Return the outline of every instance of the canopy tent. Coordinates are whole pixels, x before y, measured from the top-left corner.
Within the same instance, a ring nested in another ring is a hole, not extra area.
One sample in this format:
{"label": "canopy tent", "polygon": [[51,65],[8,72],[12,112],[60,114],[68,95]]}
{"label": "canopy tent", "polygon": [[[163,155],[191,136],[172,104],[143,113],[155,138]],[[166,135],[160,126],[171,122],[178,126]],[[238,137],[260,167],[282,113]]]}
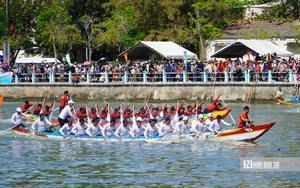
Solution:
{"label": "canopy tent", "polygon": [[147,60],[145,59],[150,59],[151,56],[158,55],[162,56],[167,59],[175,59],[184,58],[184,51],[188,52],[187,53],[187,58],[190,59],[197,59],[197,55],[184,48],[177,44],[173,42],[165,41],[157,42],[159,41],[142,41],[128,49],[122,53],[118,55],[118,58],[122,58],[125,54],[127,55],[128,59],[142,59]]}
{"label": "canopy tent", "polygon": [[276,52],[278,56],[285,56],[285,57],[294,55],[290,52],[276,45],[269,41],[265,40],[238,40],[226,46],[213,54],[211,57],[224,58],[231,58],[242,57],[247,54],[248,50],[253,52],[258,53],[261,55],[267,55],[268,53],[272,53]]}
{"label": "canopy tent", "polygon": [[[15,62],[17,64],[25,64],[34,63],[38,64],[43,62],[44,63],[55,63],[55,58],[17,58]],[[57,63],[61,62],[57,59],[57,61],[56,59]]]}

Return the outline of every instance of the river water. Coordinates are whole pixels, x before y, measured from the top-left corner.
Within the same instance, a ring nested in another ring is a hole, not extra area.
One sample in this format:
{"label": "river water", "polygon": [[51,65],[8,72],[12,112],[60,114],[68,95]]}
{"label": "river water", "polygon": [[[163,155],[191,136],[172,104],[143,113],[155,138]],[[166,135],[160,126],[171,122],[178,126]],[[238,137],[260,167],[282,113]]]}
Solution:
{"label": "river water", "polygon": [[[23,101],[9,102],[4,101],[0,116],[0,151],[1,155],[0,170],[0,187],[300,187],[300,170],[295,172],[274,171],[266,172],[259,171],[247,172],[240,170],[240,157],[300,157],[299,147],[300,143],[299,136],[300,132],[299,119],[300,107],[279,105],[272,102],[250,105],[250,115],[256,124],[276,121],[275,126],[268,132],[254,143],[244,142],[190,141],[181,141],[177,144],[134,142],[102,142],[40,139],[15,135],[11,130],[5,131],[10,126],[10,118],[16,107],[21,106]],[[236,121],[245,104],[226,104],[233,109],[232,114]],[[77,102],[75,106],[79,107],[84,102]],[[232,122],[231,118],[228,116],[225,121]],[[93,103],[89,102],[87,106],[92,107]]]}

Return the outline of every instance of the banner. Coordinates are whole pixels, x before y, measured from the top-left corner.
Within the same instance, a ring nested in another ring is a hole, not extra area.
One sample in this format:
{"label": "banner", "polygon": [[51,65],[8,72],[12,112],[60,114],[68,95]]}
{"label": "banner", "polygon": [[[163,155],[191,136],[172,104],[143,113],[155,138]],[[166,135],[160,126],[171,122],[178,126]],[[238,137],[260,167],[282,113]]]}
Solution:
{"label": "banner", "polygon": [[2,74],[1,72],[0,77],[0,84],[8,84],[12,83],[12,73],[10,72],[8,73],[4,73]]}
{"label": "banner", "polygon": [[71,63],[70,54],[66,54],[66,58],[67,62],[69,65],[70,67],[71,65]]}

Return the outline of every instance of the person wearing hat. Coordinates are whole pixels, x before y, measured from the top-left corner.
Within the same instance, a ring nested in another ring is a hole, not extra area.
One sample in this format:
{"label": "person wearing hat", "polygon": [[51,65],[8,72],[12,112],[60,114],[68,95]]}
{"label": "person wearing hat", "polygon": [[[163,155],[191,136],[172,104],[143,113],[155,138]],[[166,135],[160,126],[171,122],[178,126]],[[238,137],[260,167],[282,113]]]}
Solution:
{"label": "person wearing hat", "polygon": [[67,117],[69,117],[73,119],[78,119],[73,115],[72,110],[74,109],[70,109],[74,106],[74,104],[73,100],[69,100],[68,103],[68,105],[64,107],[62,111],[60,113],[58,117],[58,122],[59,120],[60,127],[63,127],[65,123],[69,122],[68,121]]}
{"label": "person wearing hat", "polygon": [[141,136],[145,129],[142,125],[143,119],[141,117],[137,117],[136,122],[133,122],[132,128],[130,132],[129,133],[132,137],[132,138],[136,139],[139,136]]}
{"label": "person wearing hat", "polygon": [[179,118],[179,123],[178,121],[175,125],[175,129],[180,135],[187,132],[190,132],[190,127],[188,123],[189,119],[188,116],[184,116],[182,119],[182,120],[181,122]]}
{"label": "person wearing hat", "polygon": [[278,92],[277,90],[275,98],[279,100],[284,100],[283,96],[283,92],[281,86],[278,87]]}
{"label": "person wearing hat", "polygon": [[230,126],[234,126],[234,124],[232,123],[228,123],[221,119],[221,115],[218,115],[216,119],[212,121],[208,128],[208,130],[209,130],[215,134],[215,136],[218,132],[219,131],[224,127],[224,125],[228,126],[232,125]]}
{"label": "person wearing hat", "polygon": [[213,120],[213,114],[212,113],[208,113],[207,117],[208,117],[205,122],[204,125],[205,123],[205,128],[209,126]]}
{"label": "person wearing hat", "polygon": [[106,140],[108,136],[109,137],[113,136],[114,133],[118,127],[114,124],[116,124],[116,119],[111,119],[110,122],[109,122],[105,125],[103,127],[101,133],[102,131],[102,135],[104,138],[104,140]]}
{"label": "person wearing hat", "polygon": [[161,121],[161,125],[158,129],[159,136],[164,136],[169,133],[172,133],[173,131],[173,129],[170,123],[171,123],[171,119],[170,117],[166,117],[162,123]]}
{"label": "person wearing hat", "polygon": [[60,103],[60,107],[59,105],[60,109],[60,113],[62,111],[67,104],[68,102],[68,91],[64,91],[64,93],[61,98]]}
{"label": "person wearing hat", "polygon": [[148,124],[147,125],[146,130],[145,128],[144,135],[147,140],[149,136],[155,136],[158,130],[157,125],[156,126],[157,120],[155,119],[150,119]]}
{"label": "person wearing hat", "polygon": [[203,131],[204,131],[204,127],[205,127],[203,114],[199,114],[196,120],[193,120],[192,123],[191,130],[195,133],[193,134],[197,134],[197,136],[200,136]]}
{"label": "person wearing hat", "polygon": [[95,118],[93,118],[91,124],[88,125],[85,132],[87,132],[85,133],[91,137],[89,138],[94,138],[96,136],[101,134],[102,130],[102,128],[99,123],[99,118],[97,117]]}
{"label": "person wearing hat", "polygon": [[220,98],[220,94],[214,101],[213,103],[205,107],[207,108],[204,109],[204,113],[209,113],[215,111],[221,111],[226,109],[226,107],[222,108],[221,109],[222,105],[221,103],[217,103],[219,98]]}
{"label": "person wearing hat", "polygon": [[[52,131],[51,130],[51,126],[49,129],[45,126],[48,125],[52,126],[52,123],[48,121],[48,120],[44,118],[45,116],[42,112],[40,115],[39,113],[39,118],[37,120],[36,119],[32,125],[32,129],[36,132],[44,132],[42,131],[47,132],[54,132]],[[36,130],[37,127],[37,131]]]}
{"label": "person wearing hat", "polygon": [[67,124],[65,124],[60,128],[59,132],[62,134],[63,138],[67,138],[66,137],[67,134],[71,134],[71,131],[73,127],[72,119],[71,118],[67,118],[66,123]]}
{"label": "person wearing hat", "polygon": [[26,127],[22,122],[22,117],[27,115],[23,113],[21,108],[19,106],[17,109],[16,107],[16,112],[12,115],[11,120],[12,124],[13,122],[13,127],[15,127],[26,128]]}

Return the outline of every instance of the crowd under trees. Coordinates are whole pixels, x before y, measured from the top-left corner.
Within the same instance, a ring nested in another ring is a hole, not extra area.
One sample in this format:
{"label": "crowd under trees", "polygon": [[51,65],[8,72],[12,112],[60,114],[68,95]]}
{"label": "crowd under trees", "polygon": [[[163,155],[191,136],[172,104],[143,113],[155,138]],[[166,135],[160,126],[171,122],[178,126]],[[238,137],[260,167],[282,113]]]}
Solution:
{"label": "crowd under trees", "polygon": [[[222,38],[221,31],[227,25],[233,22],[238,22],[244,20],[244,15],[245,7],[255,4],[267,3],[274,2],[267,0],[204,0],[200,1],[194,0],[104,0],[41,0],[9,1],[9,12],[6,16],[5,9],[5,0],[0,0],[0,43],[5,43],[7,31],[9,34],[9,41],[11,48],[11,54],[18,50],[23,49],[30,53],[46,54],[56,57],[63,57],[73,49],[82,46],[87,46],[88,50],[88,55],[87,60],[92,60],[92,53],[96,50],[108,53],[112,52],[116,55],[142,40],[149,41],[173,41],[197,53],[200,58],[205,57],[206,51],[206,47],[211,40],[215,39]],[[297,0],[282,0],[282,2],[274,5],[271,9],[256,19],[263,20],[280,20],[285,19],[289,21],[299,20],[300,14],[300,2]],[[292,28],[300,31],[299,27]],[[300,33],[296,39],[300,38]]]}

